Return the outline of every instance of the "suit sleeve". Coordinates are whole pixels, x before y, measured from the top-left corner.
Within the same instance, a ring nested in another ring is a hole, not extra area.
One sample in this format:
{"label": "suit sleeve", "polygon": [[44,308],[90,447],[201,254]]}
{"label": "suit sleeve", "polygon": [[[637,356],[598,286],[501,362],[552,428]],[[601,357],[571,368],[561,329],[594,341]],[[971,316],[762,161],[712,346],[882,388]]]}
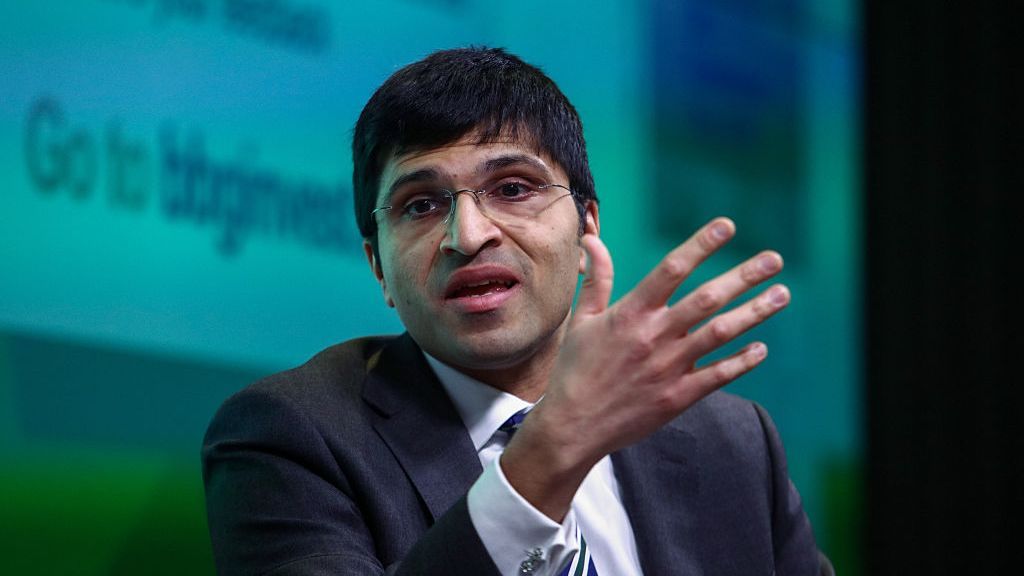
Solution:
{"label": "suit sleeve", "polygon": [[772,536],[776,572],[779,576],[831,574],[831,566],[826,558],[817,548],[810,522],[802,506],[800,497],[789,476],[784,450],[777,429],[765,409],[759,405],[754,405],[764,431],[770,464],[772,491]]}
{"label": "suit sleeve", "polygon": [[247,389],[225,402],[209,426],[202,451],[208,521],[217,573],[225,576],[244,575],[313,575],[498,574],[472,526],[464,496],[416,541],[403,558],[381,561],[373,532],[387,537],[387,525],[371,531],[352,485],[314,424],[284,396]]}

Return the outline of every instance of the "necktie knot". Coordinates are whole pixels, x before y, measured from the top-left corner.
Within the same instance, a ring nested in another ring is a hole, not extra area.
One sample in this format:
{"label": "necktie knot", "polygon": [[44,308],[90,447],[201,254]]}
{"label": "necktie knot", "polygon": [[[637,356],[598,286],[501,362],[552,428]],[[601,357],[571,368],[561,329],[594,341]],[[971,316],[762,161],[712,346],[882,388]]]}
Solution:
{"label": "necktie knot", "polygon": [[498,430],[506,433],[510,437],[512,437],[521,425],[530,409],[529,407],[518,411],[510,417],[500,426]]}

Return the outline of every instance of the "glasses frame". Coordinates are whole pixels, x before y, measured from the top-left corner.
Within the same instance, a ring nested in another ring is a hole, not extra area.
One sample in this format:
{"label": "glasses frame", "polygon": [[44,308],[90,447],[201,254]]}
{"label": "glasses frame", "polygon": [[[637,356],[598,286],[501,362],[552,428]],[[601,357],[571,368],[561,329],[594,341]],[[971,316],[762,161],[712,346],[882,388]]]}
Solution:
{"label": "glasses frame", "polygon": [[[465,193],[470,194],[481,213],[491,220],[495,221],[482,206],[481,196],[488,191],[488,188],[477,189],[467,188],[453,191],[442,188],[440,190],[441,196],[450,199],[449,208],[448,212],[441,221],[441,225],[447,225],[455,211],[458,195]],[[566,185],[554,183],[536,184],[537,190],[544,190],[554,187],[561,188],[567,193],[552,199],[552,203],[567,196],[571,196],[575,199],[575,192]],[[393,210],[395,205],[385,205],[376,208],[370,212],[370,216],[376,223],[376,213]]]}

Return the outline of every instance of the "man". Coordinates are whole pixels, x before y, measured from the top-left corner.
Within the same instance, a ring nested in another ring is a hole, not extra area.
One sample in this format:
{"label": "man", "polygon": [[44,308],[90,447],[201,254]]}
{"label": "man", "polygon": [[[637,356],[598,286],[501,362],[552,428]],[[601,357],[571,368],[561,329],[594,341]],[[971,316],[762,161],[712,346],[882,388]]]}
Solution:
{"label": "man", "polygon": [[[818,574],[827,564],[816,549],[810,526],[788,477],[778,435],[761,407],[716,390],[755,367],[767,353],[758,342],[711,364],[697,362],[785,306],[790,296],[779,284],[725,313],[716,313],[742,293],[775,275],[783,267],[780,255],[766,250],[668,306],[670,296],[691,271],[735,233],[731,220],[715,219],[670,253],[638,286],[611,307],[612,259],[599,238],[599,213],[579,119],[570,103],[544,73],[501,50],[473,48],[438,52],[395,73],[370,99],[356,126],[353,143],[355,208],[371,270],[408,331],[401,336],[358,339],[327,349],[302,366],[256,383],[228,400],[209,426],[203,453],[210,528],[218,570],[224,574],[654,574]],[[584,276],[573,312],[578,275]]]}

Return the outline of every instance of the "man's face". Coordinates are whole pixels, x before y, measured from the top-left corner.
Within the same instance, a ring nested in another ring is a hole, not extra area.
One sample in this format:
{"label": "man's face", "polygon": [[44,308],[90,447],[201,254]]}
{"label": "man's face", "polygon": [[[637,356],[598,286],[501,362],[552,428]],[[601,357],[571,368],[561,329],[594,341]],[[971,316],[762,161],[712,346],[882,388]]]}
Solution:
{"label": "man's face", "polygon": [[[450,220],[411,233],[396,226],[386,214],[377,214],[380,261],[375,271],[388,304],[395,307],[405,327],[425,351],[449,364],[476,372],[517,367],[545,350],[557,350],[585,258],[579,240],[579,218],[573,198],[557,193],[534,217],[505,222],[488,219],[470,194],[459,194]],[[409,194],[426,189],[478,189],[505,179],[522,179],[536,183],[569,185],[564,169],[531,147],[511,140],[477,145],[474,133],[453,144],[391,158],[383,170],[377,206],[397,204]],[[586,225],[589,232],[597,232],[597,210],[594,204],[587,209]],[[366,251],[373,265],[372,253],[367,244]]]}

